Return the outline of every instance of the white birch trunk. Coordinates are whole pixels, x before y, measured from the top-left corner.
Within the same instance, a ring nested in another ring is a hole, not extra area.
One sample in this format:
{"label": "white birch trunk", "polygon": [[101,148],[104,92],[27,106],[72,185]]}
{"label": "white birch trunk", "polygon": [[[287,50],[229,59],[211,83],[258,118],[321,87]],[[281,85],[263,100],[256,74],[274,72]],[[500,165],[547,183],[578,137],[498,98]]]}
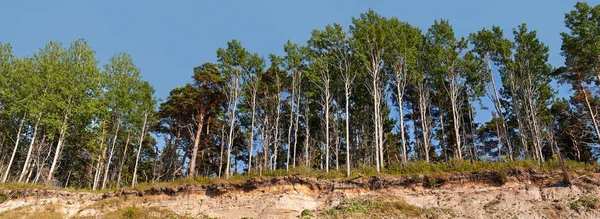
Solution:
{"label": "white birch trunk", "polygon": [[136,156],[136,160],[133,174],[131,187],[134,188],[135,184],[137,180],[137,169],[139,162],[140,155],[142,147],[144,137],[145,133],[146,125],[148,114],[147,112],[145,115],[143,124],[140,137],[139,144]]}
{"label": "white birch trunk", "polygon": [[20,137],[24,121],[26,117],[24,114],[19,124],[19,126],[17,134],[14,148],[12,153],[11,158],[7,167],[5,171],[5,173],[3,177],[2,183],[6,183],[11,167],[15,156],[17,151],[20,140]]}

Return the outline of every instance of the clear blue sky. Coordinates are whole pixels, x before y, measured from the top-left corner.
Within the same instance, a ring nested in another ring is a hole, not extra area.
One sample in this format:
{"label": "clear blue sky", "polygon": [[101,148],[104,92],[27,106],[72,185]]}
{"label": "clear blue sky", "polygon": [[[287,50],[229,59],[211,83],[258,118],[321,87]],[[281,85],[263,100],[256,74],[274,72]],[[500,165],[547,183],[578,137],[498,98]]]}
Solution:
{"label": "clear blue sky", "polygon": [[[550,47],[550,63],[554,66],[560,66],[564,60],[560,55],[560,38],[559,33],[566,30],[563,24],[564,13],[572,10],[576,1],[568,0],[525,1],[521,0],[488,1],[482,0],[446,1],[331,1],[321,0],[299,1],[114,1],[49,1],[3,0],[0,4],[0,41],[11,43],[17,56],[30,55],[51,40],[67,43],[80,38],[85,38],[97,52],[97,59],[104,65],[110,56],[118,52],[129,52],[137,66],[141,69],[143,78],[151,83],[156,89],[156,96],[164,99],[172,88],[183,85],[190,81],[193,67],[208,61],[216,61],[216,48],[225,46],[227,41],[238,38],[250,52],[257,52],[265,56],[269,53],[283,53],[283,43],[289,40],[303,45],[309,37],[311,30],[336,22],[348,27],[351,16],[357,16],[370,8],[387,17],[395,17],[419,27],[424,31],[433,23],[434,19],[445,18],[449,19],[458,36],[465,36],[484,27],[499,25],[508,33],[519,24],[526,22],[529,28],[537,30],[540,40]],[[600,4],[599,0],[587,2],[593,5]]]}

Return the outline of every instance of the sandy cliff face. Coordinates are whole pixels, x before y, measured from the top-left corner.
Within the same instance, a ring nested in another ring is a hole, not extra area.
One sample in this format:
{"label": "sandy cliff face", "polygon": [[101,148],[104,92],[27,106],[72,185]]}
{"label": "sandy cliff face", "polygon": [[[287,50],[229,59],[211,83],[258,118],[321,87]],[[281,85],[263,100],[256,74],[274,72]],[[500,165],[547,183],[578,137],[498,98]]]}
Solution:
{"label": "sandy cliff face", "polygon": [[[303,213],[316,218],[359,217],[485,218],[600,218],[599,200],[600,196],[600,174],[589,174],[572,179],[572,185],[564,186],[556,183],[558,174],[542,173],[531,171],[514,170],[504,177],[492,172],[463,173],[459,174],[434,176],[394,177],[374,177],[345,180],[320,180],[296,176],[252,179],[245,182],[230,183],[225,182],[208,185],[184,185],[155,187],[144,190],[126,190],[101,194],[34,189],[2,191],[9,199],[0,204],[0,217],[26,218],[33,217],[42,213],[58,218],[67,217],[115,218],[142,215],[146,217],[205,217],[228,218],[299,218]],[[372,207],[360,210],[361,206],[349,205],[349,200],[359,203],[365,202],[374,203],[406,203],[399,209],[388,209],[399,205],[374,205],[383,207],[378,208]]]}

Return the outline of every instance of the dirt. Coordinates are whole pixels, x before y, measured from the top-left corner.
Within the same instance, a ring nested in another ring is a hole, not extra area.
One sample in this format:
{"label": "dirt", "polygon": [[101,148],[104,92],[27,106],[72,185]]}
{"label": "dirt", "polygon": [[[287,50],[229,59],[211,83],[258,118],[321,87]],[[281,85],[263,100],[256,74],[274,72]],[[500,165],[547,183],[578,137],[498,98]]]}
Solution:
{"label": "dirt", "polygon": [[[77,218],[81,217],[104,218],[122,209],[132,206],[142,209],[161,209],[179,217],[252,218],[299,218],[304,210],[316,217],[338,217],[334,214],[325,215],[321,213],[330,209],[338,209],[348,200],[367,200],[381,202],[402,202],[422,210],[423,214],[409,216],[426,218],[600,218],[600,173],[593,173],[573,178],[570,185],[560,184],[559,173],[546,173],[529,170],[511,170],[505,176],[492,172],[478,172],[431,176],[393,177],[382,176],[347,179],[326,180],[294,176],[250,179],[244,182],[221,182],[208,185],[198,185],[190,184],[154,187],[142,190],[123,190],[104,194],[55,190],[30,189],[10,190],[0,190],[8,199],[0,204],[0,218],[25,218],[34,217],[40,213],[51,213],[59,218]],[[387,217],[380,214],[372,214],[376,217]],[[339,217],[353,217],[345,214]]]}

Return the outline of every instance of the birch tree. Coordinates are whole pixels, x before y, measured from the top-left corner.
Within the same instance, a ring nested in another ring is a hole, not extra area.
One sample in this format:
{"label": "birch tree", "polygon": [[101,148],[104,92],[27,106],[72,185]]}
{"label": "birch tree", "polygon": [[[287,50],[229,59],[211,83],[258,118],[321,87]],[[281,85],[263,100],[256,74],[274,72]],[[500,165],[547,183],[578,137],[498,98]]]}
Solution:
{"label": "birch tree", "polygon": [[366,13],[362,13],[358,18],[352,18],[352,24],[350,27],[350,32],[354,38],[353,43],[354,52],[369,74],[370,81],[367,86],[372,97],[373,101],[373,107],[374,135],[376,166],[377,172],[380,172],[383,167],[383,123],[381,109],[381,104],[383,97],[383,89],[384,85],[382,82],[383,75],[382,74],[383,59],[386,46],[388,42],[388,20],[371,10]]}
{"label": "birch tree", "polygon": [[59,159],[65,142],[70,119],[86,118],[95,110],[88,107],[93,100],[90,95],[97,93],[99,89],[99,82],[101,73],[98,67],[98,62],[94,56],[95,52],[91,48],[85,40],[78,40],[73,42],[65,53],[62,62],[64,66],[56,76],[58,80],[55,86],[58,87],[58,93],[63,101],[57,102],[57,106],[63,113],[58,136],[58,142],[54,151],[54,157],[47,178],[47,182],[51,182],[54,173],[59,163]]}
{"label": "birch tree", "polygon": [[502,49],[503,45],[512,45],[512,43],[503,37],[503,31],[497,26],[493,26],[491,30],[484,29],[480,30],[476,33],[470,35],[470,40],[474,47],[473,50],[480,58],[484,60],[486,68],[482,77],[485,82],[485,94],[493,103],[495,112],[495,116],[499,118],[502,131],[500,137],[500,143],[507,147],[510,161],[514,159],[513,154],[513,148],[512,143],[508,135],[509,131],[504,115],[503,106],[500,97],[498,86],[496,82],[497,75],[495,74],[493,69],[494,65],[498,66],[501,59],[499,50]]}
{"label": "birch tree", "polygon": [[459,104],[461,101],[461,93],[466,86],[466,77],[465,72],[460,68],[459,63],[461,60],[461,53],[467,46],[467,42],[464,38],[456,39],[454,32],[448,20],[435,21],[433,26],[429,30],[427,36],[429,42],[434,56],[436,72],[442,81],[442,85],[449,97],[452,114],[452,118],[455,142],[455,146],[454,153],[457,159],[462,159],[462,144],[460,130],[461,125],[459,117],[461,113]]}
{"label": "birch tree", "polygon": [[224,76],[225,84],[225,93],[228,101],[227,112],[228,127],[227,144],[227,154],[226,152],[227,160],[225,174],[228,179],[231,174],[230,162],[232,146],[233,146],[234,132],[236,124],[237,110],[241,95],[242,78],[244,75],[244,69],[247,64],[247,58],[249,53],[243,48],[239,41],[234,40],[227,43],[227,49],[220,48],[217,52],[218,64]]}
{"label": "birch tree", "polygon": [[399,126],[401,146],[402,147],[401,156],[403,165],[406,166],[408,158],[407,153],[407,143],[405,131],[403,104],[406,89],[411,81],[411,74],[415,71],[420,47],[424,37],[419,29],[414,27],[407,23],[400,22],[396,19],[390,19],[390,32],[393,34],[390,37],[390,51],[387,52],[385,58],[386,70],[392,79],[390,81],[392,84],[391,88],[398,108],[400,126]]}

